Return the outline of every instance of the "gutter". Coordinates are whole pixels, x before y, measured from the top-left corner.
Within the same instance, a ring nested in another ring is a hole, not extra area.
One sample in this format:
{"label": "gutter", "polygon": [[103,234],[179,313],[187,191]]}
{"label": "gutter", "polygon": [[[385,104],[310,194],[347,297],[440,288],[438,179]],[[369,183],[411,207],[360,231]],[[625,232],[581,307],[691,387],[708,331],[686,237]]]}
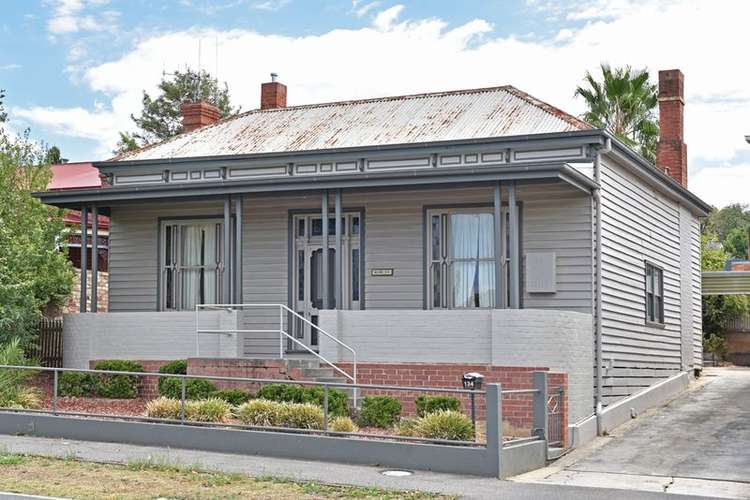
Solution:
{"label": "gutter", "polygon": [[594,160],[594,179],[596,186],[593,193],[595,208],[594,238],[595,254],[594,270],[595,274],[595,311],[594,315],[596,384],[595,403],[595,411],[597,427],[597,435],[601,436],[603,432],[602,425],[603,362],[602,343],[602,226],[601,219],[602,215],[601,202],[601,155],[612,152],[612,139],[607,139],[605,146],[597,150]]}

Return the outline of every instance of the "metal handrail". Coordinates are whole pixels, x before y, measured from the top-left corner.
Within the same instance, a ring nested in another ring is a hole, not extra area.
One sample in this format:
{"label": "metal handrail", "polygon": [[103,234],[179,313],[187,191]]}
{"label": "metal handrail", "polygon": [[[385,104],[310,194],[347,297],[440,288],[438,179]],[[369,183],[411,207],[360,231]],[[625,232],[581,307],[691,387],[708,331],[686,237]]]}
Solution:
{"label": "metal handrail", "polygon": [[[354,384],[353,398],[356,405],[357,399],[357,355],[356,350],[313,323],[284,304],[262,304],[255,303],[251,304],[196,304],[196,356],[199,356],[199,333],[218,334],[257,333],[276,333],[278,330],[251,330],[229,329],[199,329],[199,309],[235,310],[244,308],[279,307],[279,357],[284,360],[284,336],[290,340],[312,354],[349,380]],[[314,350],[285,331],[283,327],[284,319],[284,312],[297,318],[348,351],[352,354],[352,375],[343,370]]]}

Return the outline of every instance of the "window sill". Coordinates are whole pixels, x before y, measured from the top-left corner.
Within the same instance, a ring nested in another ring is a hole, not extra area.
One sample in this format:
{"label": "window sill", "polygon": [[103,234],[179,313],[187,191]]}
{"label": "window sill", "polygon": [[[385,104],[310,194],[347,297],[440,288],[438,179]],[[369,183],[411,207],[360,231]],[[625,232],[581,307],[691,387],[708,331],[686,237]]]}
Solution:
{"label": "window sill", "polygon": [[645,323],[646,326],[654,328],[664,329],[665,327],[665,323],[654,322],[646,320]]}

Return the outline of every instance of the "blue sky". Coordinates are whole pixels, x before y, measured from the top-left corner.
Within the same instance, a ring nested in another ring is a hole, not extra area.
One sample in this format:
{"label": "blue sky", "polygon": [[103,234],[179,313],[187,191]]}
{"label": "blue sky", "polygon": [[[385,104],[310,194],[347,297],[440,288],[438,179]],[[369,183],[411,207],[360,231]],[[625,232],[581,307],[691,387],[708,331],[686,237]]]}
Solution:
{"label": "blue sky", "polygon": [[4,2],[0,30],[0,88],[6,89],[11,128],[18,131],[30,126],[33,137],[58,145],[70,160],[95,160],[107,158],[117,139],[117,131],[133,129],[129,114],[139,112],[142,89],[153,90],[163,72],[196,65],[201,44],[201,65],[228,82],[234,101],[246,109],[257,106],[260,83],[274,70],[289,87],[290,104],[503,84],[511,84],[574,114],[582,112],[582,106],[572,95],[586,70],[595,71],[601,61],[647,68],[655,78],[657,69],[680,67],[686,75],[686,140],[690,157],[690,187],[713,204],[721,205],[735,200],[750,203],[750,191],[743,186],[750,178],[750,148],[742,138],[750,132],[750,68],[741,49],[747,46],[746,19],[750,18],[749,1],[598,0],[432,1],[346,0],[184,0],[162,1],[132,0],[12,0]]}

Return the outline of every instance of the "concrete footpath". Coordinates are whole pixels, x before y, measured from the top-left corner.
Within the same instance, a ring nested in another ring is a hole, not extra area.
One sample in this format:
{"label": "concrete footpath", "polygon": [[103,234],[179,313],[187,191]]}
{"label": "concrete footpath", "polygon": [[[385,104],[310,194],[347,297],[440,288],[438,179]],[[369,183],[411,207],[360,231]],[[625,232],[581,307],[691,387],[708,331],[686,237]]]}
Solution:
{"label": "concrete footpath", "polygon": [[[545,484],[525,484],[486,478],[416,471],[411,476],[399,478],[384,476],[379,468],[320,462],[290,460],[255,456],[200,452],[191,450],[173,449],[108,443],[75,441],[33,437],[0,435],[0,448],[9,452],[65,458],[104,463],[126,463],[137,460],[149,460],[180,465],[195,465],[208,470],[245,473],[255,477],[269,476],[305,481],[375,487],[403,490],[416,490],[457,495],[463,498],[531,500],[544,499],[577,500],[611,500],[618,497],[617,491],[609,488],[594,488]],[[673,500],[699,497],[668,495],[656,492],[628,492],[627,498],[637,500],[668,498]]]}
{"label": "concrete footpath", "polygon": [[541,484],[572,485],[699,495],[720,498],[750,498],[750,369],[736,368],[710,368],[705,370],[703,377],[686,392],[664,407],[653,410],[618,428],[609,436],[599,438],[593,443],[559,460],[549,467],[518,476],[513,480]]}

